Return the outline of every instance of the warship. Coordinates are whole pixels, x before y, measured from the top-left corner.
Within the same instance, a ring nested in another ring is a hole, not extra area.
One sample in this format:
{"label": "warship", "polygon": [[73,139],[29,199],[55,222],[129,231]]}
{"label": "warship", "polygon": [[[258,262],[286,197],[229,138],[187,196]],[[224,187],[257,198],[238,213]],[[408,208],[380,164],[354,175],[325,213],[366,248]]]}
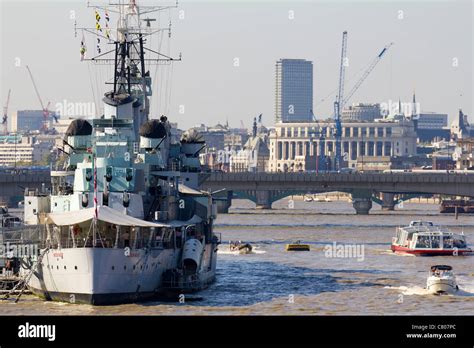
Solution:
{"label": "warship", "polygon": [[[45,299],[97,305],[118,304],[202,290],[215,280],[217,253],[220,237],[213,232],[213,224],[217,211],[212,193],[199,190],[201,167],[198,154],[207,146],[199,133],[191,129],[180,136],[164,114],[156,120],[149,117],[152,86],[148,63],[177,60],[148,48],[146,39],[159,32],[150,28],[151,19],[142,15],[169,8],[165,6],[142,7],[132,0],[127,3],[120,2],[106,7],[95,6],[96,27],[92,29],[80,29],[97,35],[97,42],[106,41],[113,49],[86,60],[113,64],[113,81],[107,83],[113,87],[103,97],[103,113],[92,119],[76,119],[70,124],[63,142],[64,166],[51,171],[51,189],[48,193],[25,189],[24,208],[24,223],[39,226],[39,255],[23,261],[22,275],[32,293]],[[109,12],[118,16],[116,32],[111,29]],[[85,60],[86,45],[81,41],[81,60]],[[100,19],[105,16],[105,26]]]}

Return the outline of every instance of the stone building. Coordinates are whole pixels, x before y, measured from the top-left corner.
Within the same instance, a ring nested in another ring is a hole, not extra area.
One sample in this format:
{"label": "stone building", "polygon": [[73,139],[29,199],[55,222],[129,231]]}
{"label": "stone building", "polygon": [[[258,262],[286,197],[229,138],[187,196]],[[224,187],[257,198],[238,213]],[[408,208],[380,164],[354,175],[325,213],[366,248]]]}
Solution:
{"label": "stone building", "polygon": [[[334,122],[331,120],[306,123],[276,123],[274,131],[269,135],[270,153],[268,170],[274,172],[290,172],[312,170],[324,169],[332,170],[335,156]],[[343,166],[356,168],[358,160],[363,160],[363,156],[372,157],[397,157],[412,156],[416,154],[416,144],[417,138],[413,121],[406,118],[398,119],[380,119],[373,122],[343,122],[342,127],[341,150],[341,157],[343,161]]]}
{"label": "stone building", "polygon": [[249,137],[242,150],[234,153],[230,158],[230,172],[266,172],[270,153],[268,146],[268,137],[267,133],[263,131],[265,128],[262,126],[258,127],[256,118],[254,121],[252,135]]}

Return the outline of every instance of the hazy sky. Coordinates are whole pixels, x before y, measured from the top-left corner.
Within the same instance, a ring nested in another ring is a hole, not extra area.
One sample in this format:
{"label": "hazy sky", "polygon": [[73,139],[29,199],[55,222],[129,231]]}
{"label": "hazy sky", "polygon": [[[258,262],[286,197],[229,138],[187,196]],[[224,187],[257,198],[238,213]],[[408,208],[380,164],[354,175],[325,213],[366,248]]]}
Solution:
{"label": "hazy sky", "polygon": [[[394,41],[394,45],[349,102],[397,102],[399,97],[406,102],[410,101],[414,89],[422,110],[448,113],[451,119],[460,107],[472,117],[473,111],[473,2],[469,0],[457,1],[222,1],[181,1],[177,10],[163,12],[159,17],[166,26],[171,17],[173,26],[171,43],[163,45],[163,50],[176,57],[182,52],[184,61],[175,63],[173,68],[160,67],[155,80],[154,95],[151,100],[153,116],[165,113],[183,129],[199,123],[214,124],[228,120],[231,126],[239,126],[241,120],[249,127],[254,116],[263,113],[264,124],[272,125],[274,118],[275,61],[281,58],[300,58],[312,60],[314,65],[314,112],[318,118],[332,114],[334,94],[330,95],[337,87],[342,31],[347,30],[349,67],[346,72],[346,92],[350,89],[362,72],[386,44]],[[74,38],[74,21],[69,18],[74,10],[78,26],[94,26],[94,10],[86,7],[87,1],[1,1],[1,54],[0,97],[3,105],[10,87],[12,91],[10,113],[20,109],[39,109],[39,103],[24,65],[30,66],[44,102],[51,101],[52,106],[64,102],[94,102],[92,90],[104,92],[103,80],[112,75],[112,67],[90,67],[93,77],[89,73],[88,63],[79,60],[80,31]],[[93,53],[94,43],[89,36],[88,53]],[[150,66],[151,74],[155,77],[155,68]],[[180,113],[179,105],[184,105],[184,113]],[[241,65],[234,66],[236,57]],[[14,66],[20,58],[20,67]]]}

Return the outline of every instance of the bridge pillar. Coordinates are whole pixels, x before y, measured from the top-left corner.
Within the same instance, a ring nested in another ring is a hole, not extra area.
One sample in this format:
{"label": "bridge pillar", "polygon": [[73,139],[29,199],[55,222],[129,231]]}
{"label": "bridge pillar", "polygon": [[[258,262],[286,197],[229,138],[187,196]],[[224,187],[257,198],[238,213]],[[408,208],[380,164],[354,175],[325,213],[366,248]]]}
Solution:
{"label": "bridge pillar", "polygon": [[216,200],[217,209],[217,213],[220,214],[228,214],[230,206],[231,206],[232,202],[233,191],[226,191],[226,197],[222,197],[216,196],[220,198],[219,200]]}
{"label": "bridge pillar", "polygon": [[383,192],[382,195],[382,210],[391,211],[395,210],[396,201],[395,200],[395,194],[391,193],[387,193]]}
{"label": "bridge pillar", "polygon": [[353,206],[356,211],[356,214],[361,215],[368,215],[370,210],[372,207],[372,192],[368,190],[354,190],[352,193],[352,200]]}
{"label": "bridge pillar", "polygon": [[268,191],[263,191],[259,190],[255,192],[256,196],[256,209],[271,209],[272,202],[271,201],[271,192],[267,190]]}
{"label": "bridge pillar", "polygon": [[370,210],[372,207],[372,203],[371,199],[365,198],[353,198],[352,202],[357,215],[368,215]]}

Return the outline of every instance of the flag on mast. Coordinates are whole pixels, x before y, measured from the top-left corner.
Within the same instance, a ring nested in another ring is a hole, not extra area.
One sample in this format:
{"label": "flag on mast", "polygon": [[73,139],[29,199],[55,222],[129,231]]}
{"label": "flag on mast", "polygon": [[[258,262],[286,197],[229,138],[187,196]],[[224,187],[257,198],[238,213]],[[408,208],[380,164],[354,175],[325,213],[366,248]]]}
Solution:
{"label": "flag on mast", "polygon": [[81,61],[83,61],[84,60],[87,49],[85,44],[84,31],[82,34],[81,44],[80,47]]}

